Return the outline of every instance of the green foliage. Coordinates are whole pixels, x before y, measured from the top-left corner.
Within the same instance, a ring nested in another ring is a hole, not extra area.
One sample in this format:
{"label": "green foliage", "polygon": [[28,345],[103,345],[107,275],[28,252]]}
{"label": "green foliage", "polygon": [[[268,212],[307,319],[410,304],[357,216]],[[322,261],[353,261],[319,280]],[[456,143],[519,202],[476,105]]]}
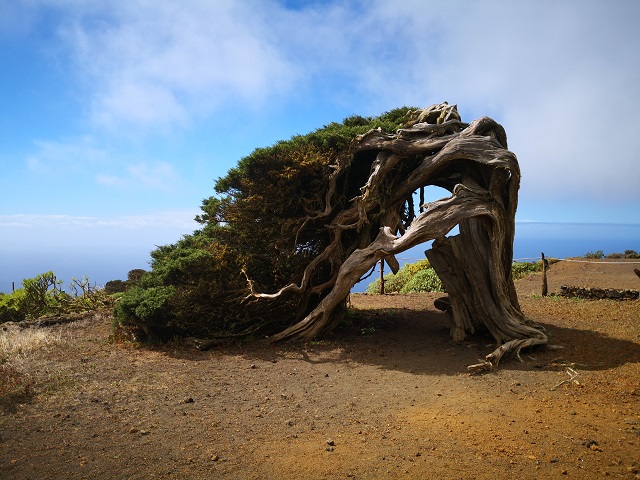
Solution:
{"label": "green foliage", "polygon": [[615,253],[607,254],[606,257],[608,259],[636,259],[640,258],[640,253],[639,253],[634,250],[625,250],[624,253]]}
{"label": "green foliage", "polygon": [[584,255],[583,257],[587,259],[600,259],[604,258],[604,252],[601,250],[594,251],[596,252],[591,251],[585,254]]}
{"label": "green foliage", "polygon": [[[397,274],[389,274],[384,276],[385,284],[385,293],[399,293],[430,292],[445,292],[444,287],[436,272],[430,265],[428,260],[422,260],[411,264],[406,264],[399,270]],[[512,265],[512,275],[514,280],[521,278],[531,273],[542,271],[542,261],[536,262],[514,262]],[[377,294],[380,290],[380,280],[378,278],[367,287],[366,293]],[[553,259],[549,259],[549,264],[554,264],[557,260]]]}
{"label": "green foliage", "polygon": [[522,278],[531,273],[542,271],[542,260],[537,262],[512,262],[512,278],[515,280]]}
{"label": "green foliage", "polygon": [[95,310],[111,305],[111,299],[100,289],[92,288],[87,277],[80,280],[74,278],[69,288],[71,294],[67,293],[61,289],[62,281],[58,280],[53,272],[49,271],[33,278],[22,280],[22,288],[0,298],[0,323],[11,321],[21,321],[27,319],[34,319],[43,316]]}
{"label": "green foliage", "polygon": [[24,320],[25,316],[25,313],[22,308],[24,304],[26,293],[24,289],[17,289],[12,294],[0,296],[0,323],[9,322],[9,321],[14,322]]}
{"label": "green foliage", "polygon": [[126,295],[122,296],[114,309],[116,316],[124,323],[131,323],[136,324],[140,323],[152,326],[164,323],[162,318],[170,314],[170,310],[169,301],[175,292],[175,287],[154,287],[148,288],[134,287],[128,291]]}
{"label": "green foliage", "polygon": [[150,327],[162,340],[186,334],[207,337],[233,335],[245,329],[245,310],[239,300],[247,294],[247,284],[241,273],[241,266],[235,263],[229,247],[216,242],[212,234],[213,228],[207,228],[185,236],[175,244],[159,247],[152,252],[152,270],[142,277],[141,286],[132,288],[121,294],[114,311],[119,326],[133,325]]}
{"label": "green foliage", "polygon": [[147,272],[146,270],[142,269],[133,269],[128,272],[126,281],[120,280],[119,279],[106,282],[104,289],[107,294],[111,295],[117,293],[124,292],[130,288],[140,286],[143,278]]}
{"label": "green foliage", "polygon": [[62,299],[60,294],[61,290],[60,287],[62,282],[57,280],[53,272],[49,271],[30,279],[26,279],[22,281],[22,286],[25,292],[25,297],[21,307],[25,314],[26,318],[37,318],[48,313],[54,313],[59,309]]}
{"label": "green foliage", "polygon": [[127,282],[128,286],[138,286],[140,283],[142,278],[147,272],[143,269],[134,269],[130,271],[129,270],[127,277]]}
{"label": "green foliage", "polygon": [[107,294],[105,290],[95,286],[92,286],[87,276],[80,279],[72,278],[72,282],[68,287],[70,294],[63,293],[63,297],[64,301],[62,307],[62,311],[67,312],[80,312],[97,310],[105,307],[109,307],[113,305],[113,299]]}
{"label": "green foliage", "polygon": [[32,278],[22,280],[22,288],[15,291],[10,295],[3,296],[0,300],[0,322],[13,321],[20,321],[26,319],[37,318],[42,315],[56,313],[60,308],[64,298],[60,289],[61,282],[56,280],[54,273],[50,271]]}
{"label": "green foliage", "polygon": [[[410,264],[406,264],[395,274],[390,273],[384,276],[385,284],[385,293],[403,293],[433,291],[445,291],[437,275],[426,259]],[[369,285],[366,291],[368,293],[379,293],[380,289],[380,280],[377,279]],[[413,278],[421,272],[421,276],[412,283]]]}
{"label": "green foliage", "polygon": [[433,268],[429,268],[417,271],[402,288],[399,293],[428,292],[444,292],[445,290],[443,284]]}
{"label": "green foliage", "polygon": [[[204,227],[174,244],[159,247],[152,252],[152,269],[139,279],[139,288],[127,290],[118,301],[115,312],[120,325],[149,325],[162,339],[177,335],[216,336],[247,336],[278,331],[297,320],[297,315],[314,307],[322,298],[322,294],[309,297],[283,296],[276,300],[246,300],[251,288],[261,292],[273,292],[292,282],[299,282],[306,266],[331,243],[326,226],[331,219],[318,214],[325,210],[328,193],[332,195],[335,211],[340,211],[342,203],[356,196],[369,174],[371,159],[360,160],[362,164],[337,180],[332,194],[329,190],[328,179],[338,165],[348,166],[355,161],[349,150],[355,137],[376,128],[392,134],[410,119],[411,111],[407,108],[399,108],[375,118],[351,115],[341,123],[332,123],[305,135],[298,135],[269,147],[256,149],[215,183],[216,195],[203,200],[197,221]],[[327,264],[326,268],[318,268],[313,279],[316,285],[330,280],[334,266]],[[362,181],[355,190],[348,185]]]}
{"label": "green foliage", "polygon": [[118,280],[111,280],[105,283],[104,289],[107,294],[112,295],[118,293],[125,292],[127,289],[127,285],[126,281]]}

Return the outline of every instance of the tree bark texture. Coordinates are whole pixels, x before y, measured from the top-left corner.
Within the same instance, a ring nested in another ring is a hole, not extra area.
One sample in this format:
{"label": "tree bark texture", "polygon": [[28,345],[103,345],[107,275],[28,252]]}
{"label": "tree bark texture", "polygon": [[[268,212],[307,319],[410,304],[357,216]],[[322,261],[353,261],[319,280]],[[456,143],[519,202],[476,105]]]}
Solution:
{"label": "tree bark texture", "polygon": [[[324,209],[309,214],[308,221],[324,220],[331,234],[331,243],[305,270],[301,282],[289,285],[274,294],[252,293],[253,298],[273,299],[292,292],[304,300],[316,294],[322,298],[312,310],[304,312],[305,301],[300,301],[301,320],[272,338],[276,341],[286,339],[310,339],[333,330],[340,320],[339,311],[354,284],[383,258],[395,273],[399,267],[395,255],[417,245],[434,240],[426,255],[448,292],[447,310],[451,317],[451,335],[459,341],[480,328],[486,328],[500,346],[482,362],[486,368],[494,367],[505,353],[528,346],[547,343],[547,336],[524,317],[519,305],[511,275],[515,221],[520,172],[516,156],[507,149],[505,130],[491,118],[483,117],[467,125],[460,120],[456,107],[444,103],[416,112],[416,122],[392,135],[375,129],[356,138],[348,152],[339,159],[329,180]],[[429,186],[441,187],[451,192],[449,197],[414,207],[414,194],[423,198],[423,189]],[[357,172],[364,172],[352,198],[340,202],[337,194],[351,178],[358,182]],[[330,280],[315,286],[313,280],[315,271],[328,266],[333,273]],[[459,234],[447,236],[456,225],[459,229]]]}

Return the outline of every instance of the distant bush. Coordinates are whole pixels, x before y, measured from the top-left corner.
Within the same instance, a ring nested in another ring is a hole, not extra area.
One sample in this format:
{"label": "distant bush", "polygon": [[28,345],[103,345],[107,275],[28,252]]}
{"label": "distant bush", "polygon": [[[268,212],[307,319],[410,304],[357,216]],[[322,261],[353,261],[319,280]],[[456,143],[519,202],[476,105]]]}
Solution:
{"label": "distant bush", "polygon": [[[399,293],[411,279],[419,271],[431,268],[427,259],[410,264],[405,264],[396,274],[390,273],[384,276],[385,289],[385,293]],[[368,286],[366,292],[369,293],[379,293],[380,289],[380,279],[378,278]]]}
{"label": "distant bush", "polygon": [[444,292],[445,290],[443,284],[433,268],[430,267],[416,272],[402,288],[399,293],[428,292]]}
{"label": "distant bush", "polygon": [[[385,293],[408,293],[438,291],[444,291],[444,288],[434,269],[430,266],[429,261],[425,259],[411,264],[406,264],[395,274],[390,273],[384,276],[385,286]],[[377,279],[369,285],[366,291],[368,293],[379,293],[380,289],[380,279]]]}
{"label": "distant bush", "polygon": [[35,319],[43,316],[88,311],[110,306],[113,301],[99,288],[91,286],[87,277],[80,280],[74,278],[69,287],[70,294],[61,289],[62,281],[57,279],[53,271],[48,271],[33,278],[22,280],[22,288],[16,290],[11,294],[0,297],[0,323],[12,321],[17,322],[27,319]]}
{"label": "distant bush", "polygon": [[57,280],[53,272],[49,271],[33,278],[22,280],[22,288],[18,289],[9,295],[3,296],[0,300],[0,322],[15,321],[19,321],[29,318],[37,318],[43,315],[57,312],[64,298],[63,293],[60,287],[61,282]]}
{"label": "distant bush", "polygon": [[127,282],[120,280],[111,280],[106,283],[104,287],[105,293],[111,295],[116,293],[125,292],[127,289]]}
{"label": "distant bush", "polygon": [[143,269],[134,269],[130,271],[129,271],[127,275],[127,283],[129,287],[134,286],[139,286],[143,277],[147,272]]}
{"label": "distant bush", "polygon": [[0,296],[0,323],[9,322],[15,322],[23,320],[25,317],[25,313],[22,308],[26,295],[24,289],[17,289],[12,294]]}
{"label": "distant bush", "polygon": [[[397,274],[388,274],[384,276],[385,286],[385,293],[402,293],[427,292],[444,292],[446,291],[442,283],[434,269],[430,265],[427,259],[410,264],[406,264],[399,270]],[[512,267],[512,276],[514,280],[520,279],[529,274],[542,271],[542,261],[535,262],[513,262]],[[380,280],[376,278],[367,288],[366,292],[372,294],[377,294],[380,290]],[[549,265],[555,264],[558,260],[548,258]]]}
{"label": "distant bush", "polygon": [[636,259],[640,258],[640,253],[634,250],[628,249],[622,253],[618,252],[610,253],[605,255],[602,250],[598,250],[595,252],[590,252],[584,255],[584,258],[593,259],[600,259],[604,258],[609,259]]}
{"label": "distant bush", "polygon": [[529,274],[537,272],[542,271],[542,261],[535,262],[512,262],[512,278],[515,280],[522,278]]}
{"label": "distant bush", "polygon": [[104,288],[107,294],[111,295],[117,293],[124,292],[131,288],[141,286],[143,278],[148,272],[143,269],[133,269],[128,272],[127,276],[127,280],[124,281],[119,279],[111,280],[106,283]]}

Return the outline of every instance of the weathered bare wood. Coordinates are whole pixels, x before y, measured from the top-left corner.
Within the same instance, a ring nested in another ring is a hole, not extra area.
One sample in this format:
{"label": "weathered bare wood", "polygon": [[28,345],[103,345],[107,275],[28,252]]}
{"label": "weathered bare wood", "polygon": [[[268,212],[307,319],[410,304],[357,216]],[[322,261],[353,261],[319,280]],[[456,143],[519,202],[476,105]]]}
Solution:
{"label": "weathered bare wood", "polygon": [[[444,103],[417,112],[415,123],[391,135],[374,129],[356,139],[349,151],[350,156],[341,158],[331,175],[324,211],[311,214],[326,219],[332,242],[305,270],[300,284],[290,284],[274,294],[252,293],[255,298],[275,298],[286,293],[308,294],[310,290],[323,297],[318,305],[297,323],[272,338],[276,340],[297,338],[309,339],[332,330],[341,318],[335,314],[346,299],[353,285],[379,261],[385,260],[395,272],[398,267],[395,255],[429,240],[434,240],[432,248],[425,253],[448,291],[447,310],[451,316],[451,335],[458,341],[480,329],[488,329],[500,346],[481,364],[493,368],[506,353],[530,346],[547,343],[546,335],[525,318],[519,307],[511,272],[520,171],[515,155],[507,149],[507,140],[504,128],[486,116],[468,124],[461,122],[456,108]],[[360,193],[347,204],[337,202],[335,194],[352,162],[370,159],[369,176],[360,188]],[[447,189],[452,194],[447,198],[414,207],[412,195],[431,185]],[[311,282],[314,272],[329,262],[333,275],[320,289]],[[459,229],[459,235],[447,236],[456,225]]]}
{"label": "weathered bare wood", "polygon": [[547,270],[547,266],[548,264],[545,258],[544,252],[541,253],[542,267],[543,276],[542,274],[543,281],[542,286],[542,297],[547,296],[548,292]]}

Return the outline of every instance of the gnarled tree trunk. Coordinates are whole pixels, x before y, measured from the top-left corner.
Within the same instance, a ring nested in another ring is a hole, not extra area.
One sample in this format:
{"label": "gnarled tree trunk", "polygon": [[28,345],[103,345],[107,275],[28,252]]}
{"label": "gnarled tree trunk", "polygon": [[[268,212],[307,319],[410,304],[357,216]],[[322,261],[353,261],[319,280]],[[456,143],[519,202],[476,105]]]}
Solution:
{"label": "gnarled tree trunk", "polygon": [[[310,215],[308,219],[326,218],[333,241],[307,268],[300,284],[292,284],[273,294],[252,293],[254,298],[275,298],[288,292],[293,292],[307,298],[312,294],[322,295],[320,303],[297,323],[273,337],[274,341],[293,338],[310,339],[332,330],[340,320],[335,313],[343,303],[355,283],[381,259],[385,259],[395,273],[399,267],[394,255],[433,239],[432,248],[425,253],[448,291],[453,338],[460,341],[480,327],[487,328],[500,345],[477,369],[495,366],[507,351],[548,342],[545,334],[529,322],[520,310],[511,274],[517,196],[520,180],[520,171],[515,155],[508,150],[504,129],[486,116],[469,124],[462,123],[455,107],[443,103],[418,112],[414,124],[391,135],[373,130],[355,140],[349,152],[340,161],[331,177],[324,210]],[[340,210],[335,199],[336,186],[354,166],[368,165],[369,174],[357,197]],[[450,197],[413,208],[413,194],[430,185],[442,187],[452,193]],[[314,286],[311,279],[315,270],[325,263],[335,271],[330,281]],[[457,225],[460,234],[446,236]]]}

